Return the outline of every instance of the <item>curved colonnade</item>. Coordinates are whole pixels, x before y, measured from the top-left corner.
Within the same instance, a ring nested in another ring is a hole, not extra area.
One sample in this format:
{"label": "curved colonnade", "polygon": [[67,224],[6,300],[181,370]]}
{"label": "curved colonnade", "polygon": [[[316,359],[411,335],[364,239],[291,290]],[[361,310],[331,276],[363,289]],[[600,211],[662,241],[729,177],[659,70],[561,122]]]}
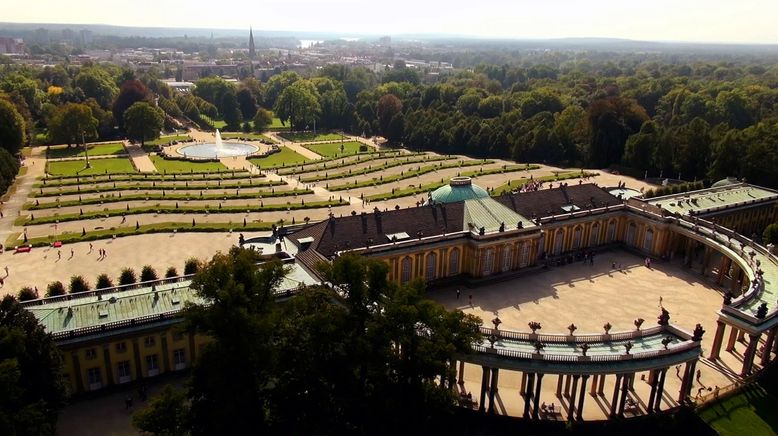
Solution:
{"label": "curved colonnade", "polygon": [[[569,398],[567,420],[581,420],[587,384],[591,396],[602,395],[606,377],[611,376],[615,378],[609,417],[624,416],[627,392],[632,390],[636,373],[647,371],[650,395],[645,407],[649,414],[659,411],[666,373],[670,367],[683,364],[678,403],[690,396],[697,361],[702,353],[700,344],[704,331],[698,323],[693,335],[670,323],[666,312],[659,316],[659,325],[646,329],[611,334],[589,335],[552,335],[498,330],[500,319],[495,319],[495,329],[481,329],[490,344],[476,344],[472,355],[459,356],[458,383],[463,384],[464,362],[481,366],[483,373],[480,389],[479,411],[495,412],[495,395],[500,370],[520,371],[522,375],[520,394],[524,401],[523,417],[538,419],[542,380],[547,375],[557,375],[556,396]],[[755,355],[760,351],[762,367],[771,361],[771,353],[778,353],[778,308],[776,304],[778,277],[778,260],[766,248],[735,232],[702,219],[670,216],[662,209],[640,202],[629,202],[621,206],[610,208],[611,212],[620,209],[639,220],[648,220],[652,226],[660,226],[671,231],[664,233],[680,240],[675,245],[696,242],[705,246],[703,272],[714,250],[721,254],[717,283],[722,284],[725,270],[732,276],[730,290],[718,314],[717,328],[709,356],[710,361],[718,358],[727,325],[732,329],[726,349],[731,352],[737,339],[749,334],[748,345],[743,357],[742,377],[753,373]],[[667,244],[666,252],[656,253],[665,258],[673,258],[673,244]],[[550,224],[560,219],[575,218],[577,213],[544,220]],[[684,265],[691,267],[688,249]],[[762,348],[758,349],[763,334],[767,334]],[[642,250],[633,240],[634,249]]]}

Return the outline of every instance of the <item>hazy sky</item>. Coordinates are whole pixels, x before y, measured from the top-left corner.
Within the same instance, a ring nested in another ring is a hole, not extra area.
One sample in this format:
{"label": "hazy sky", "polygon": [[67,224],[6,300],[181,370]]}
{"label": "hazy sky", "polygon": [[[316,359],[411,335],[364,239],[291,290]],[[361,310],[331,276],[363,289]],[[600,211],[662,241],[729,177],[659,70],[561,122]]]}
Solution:
{"label": "hazy sky", "polygon": [[255,29],[329,31],[345,35],[361,33],[365,34],[441,33],[491,37],[524,38],[591,37],[616,37],[646,40],[681,41],[778,43],[778,27],[774,24],[778,13],[778,0],[525,0],[229,0],[0,0],[0,21],[101,24],[136,26],[171,27],[244,28],[252,25]]}

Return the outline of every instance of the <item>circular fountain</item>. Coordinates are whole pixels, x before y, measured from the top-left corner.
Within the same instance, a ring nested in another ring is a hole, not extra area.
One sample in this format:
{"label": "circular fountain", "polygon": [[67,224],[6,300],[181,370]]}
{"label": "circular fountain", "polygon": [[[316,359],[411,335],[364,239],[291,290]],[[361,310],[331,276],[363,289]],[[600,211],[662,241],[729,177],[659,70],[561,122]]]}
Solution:
{"label": "circular fountain", "polygon": [[186,158],[201,159],[216,159],[224,157],[246,156],[256,152],[260,149],[257,146],[240,142],[223,142],[219,130],[217,129],[215,135],[215,141],[212,143],[200,143],[183,146],[176,151]]}

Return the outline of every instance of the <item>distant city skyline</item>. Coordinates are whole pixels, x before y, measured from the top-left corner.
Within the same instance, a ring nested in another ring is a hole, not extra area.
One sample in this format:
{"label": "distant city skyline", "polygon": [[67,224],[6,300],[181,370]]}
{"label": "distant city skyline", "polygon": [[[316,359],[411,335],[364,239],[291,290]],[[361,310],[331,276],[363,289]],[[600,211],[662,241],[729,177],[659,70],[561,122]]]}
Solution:
{"label": "distant city skyline", "polygon": [[33,4],[25,0],[4,0],[2,21],[24,23],[99,24],[126,26],[180,28],[248,29],[276,31],[321,32],[368,35],[441,34],[488,38],[538,39],[551,38],[600,37],[655,41],[759,43],[766,44],[778,43],[778,34],[772,21],[778,14],[778,2],[767,0],[742,0],[735,2],[720,0],[655,0],[649,3],[614,0],[548,0],[543,2],[486,0],[477,2],[457,0],[423,2],[406,0],[397,0],[391,3],[368,0],[270,0],[261,4],[246,0],[229,0],[217,3],[201,0],[182,2],[136,0],[127,8],[127,3],[114,0],[77,0],[77,7],[63,7],[62,0],[36,0]]}

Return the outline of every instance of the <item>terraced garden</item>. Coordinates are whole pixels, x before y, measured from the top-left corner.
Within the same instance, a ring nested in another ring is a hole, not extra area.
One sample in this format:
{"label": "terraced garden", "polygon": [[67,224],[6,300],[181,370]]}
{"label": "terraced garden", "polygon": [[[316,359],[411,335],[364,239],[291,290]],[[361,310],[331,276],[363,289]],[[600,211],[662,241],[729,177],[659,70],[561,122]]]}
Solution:
{"label": "terraced garden", "polygon": [[[345,137],[337,134],[286,133],[283,138],[306,143],[296,146],[281,146],[280,152],[261,158],[249,158],[250,167],[246,169],[228,168],[220,162],[200,162],[164,159],[153,153],[148,155],[157,172],[138,173],[129,158],[114,157],[90,159],[91,168],[84,168],[84,160],[48,160],[48,176],[36,181],[15,223],[19,231],[5,242],[16,246],[25,233],[29,243],[44,245],[56,240],[72,242],[158,232],[189,232],[268,229],[271,225],[289,224],[324,219],[330,214],[345,215],[365,208],[367,202],[382,202],[377,207],[385,209],[410,206],[421,203],[428,192],[448,182],[450,178],[459,175],[469,176],[495,194],[514,188],[530,179],[579,177],[581,172],[571,171],[554,174],[540,166],[398,150],[380,150],[356,141],[342,141]],[[90,150],[90,157],[99,153],[109,156],[124,148],[118,144],[95,144]],[[48,156],[81,157],[82,150],[54,147]],[[269,140],[265,134],[224,133],[224,138],[241,137],[253,140]],[[152,145],[192,139],[188,135],[172,135],[147,143]],[[317,160],[302,154],[300,146],[323,157]],[[207,140],[198,132],[197,140]]]}

